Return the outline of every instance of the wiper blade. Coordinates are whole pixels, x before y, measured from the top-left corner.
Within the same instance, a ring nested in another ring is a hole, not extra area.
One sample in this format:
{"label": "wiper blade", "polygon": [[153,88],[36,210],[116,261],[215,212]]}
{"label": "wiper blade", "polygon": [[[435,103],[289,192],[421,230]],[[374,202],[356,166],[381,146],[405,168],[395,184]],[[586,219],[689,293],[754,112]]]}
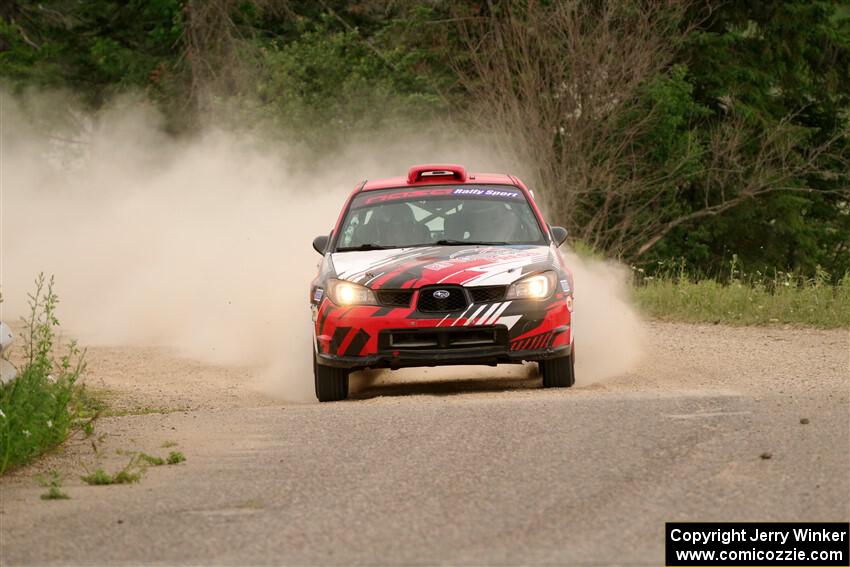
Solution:
{"label": "wiper blade", "polygon": [[437,240],[434,244],[437,245],[471,245],[475,246],[480,245],[488,245],[492,246],[507,245],[511,245],[515,243],[500,241],[467,241],[448,239]]}
{"label": "wiper blade", "polygon": [[398,248],[398,246],[384,246],[367,243],[360,245],[356,246],[342,247],[337,248],[336,252],[355,251],[383,250],[387,249]]}
{"label": "wiper blade", "polygon": [[453,245],[464,246],[494,246],[511,245],[515,243],[496,241],[467,241],[452,239],[441,239],[432,243],[408,244],[401,246],[396,245],[388,246],[379,245],[368,243],[356,246],[342,247],[337,248],[335,252],[359,251],[382,250],[400,248],[409,248],[433,246],[449,246]]}

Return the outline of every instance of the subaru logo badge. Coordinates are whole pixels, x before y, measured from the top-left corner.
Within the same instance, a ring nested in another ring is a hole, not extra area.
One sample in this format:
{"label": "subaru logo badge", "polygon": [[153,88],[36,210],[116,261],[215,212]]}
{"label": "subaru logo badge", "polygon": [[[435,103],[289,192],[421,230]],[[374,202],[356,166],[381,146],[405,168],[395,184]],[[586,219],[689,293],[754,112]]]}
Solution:
{"label": "subaru logo badge", "polygon": [[448,290],[444,290],[440,289],[442,290],[437,290],[433,292],[433,297],[434,297],[438,299],[445,299],[449,297],[450,296],[450,292]]}

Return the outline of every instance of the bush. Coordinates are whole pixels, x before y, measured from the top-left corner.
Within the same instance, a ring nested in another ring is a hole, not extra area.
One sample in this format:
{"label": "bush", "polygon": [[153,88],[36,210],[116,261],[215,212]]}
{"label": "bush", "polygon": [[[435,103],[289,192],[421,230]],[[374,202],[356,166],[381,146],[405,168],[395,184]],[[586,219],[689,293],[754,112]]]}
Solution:
{"label": "bush", "polygon": [[69,346],[65,354],[56,359],[54,355],[58,322],[55,313],[58,298],[53,289],[53,277],[47,282],[42,274],[37,279],[35,293],[29,296],[30,313],[23,338],[25,365],[15,380],[0,389],[0,476],[14,466],[23,464],[66,439],[77,418],[86,408],[84,390],[77,382],[85,367],[84,354],[73,341]]}

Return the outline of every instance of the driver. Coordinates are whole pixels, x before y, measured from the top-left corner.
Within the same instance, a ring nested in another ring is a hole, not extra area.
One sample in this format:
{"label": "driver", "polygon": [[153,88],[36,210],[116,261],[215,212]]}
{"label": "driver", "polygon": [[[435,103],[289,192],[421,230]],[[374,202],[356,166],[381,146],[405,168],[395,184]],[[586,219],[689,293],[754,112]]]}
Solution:
{"label": "driver", "polygon": [[498,200],[470,199],[464,201],[459,211],[447,219],[447,234],[450,230],[455,234],[450,238],[478,242],[510,242],[521,229],[515,215],[505,215],[506,204]]}
{"label": "driver", "polygon": [[400,247],[430,243],[430,231],[422,224],[417,222],[411,208],[405,202],[377,207],[369,224],[374,225],[374,231],[376,243],[385,246],[396,246]]}

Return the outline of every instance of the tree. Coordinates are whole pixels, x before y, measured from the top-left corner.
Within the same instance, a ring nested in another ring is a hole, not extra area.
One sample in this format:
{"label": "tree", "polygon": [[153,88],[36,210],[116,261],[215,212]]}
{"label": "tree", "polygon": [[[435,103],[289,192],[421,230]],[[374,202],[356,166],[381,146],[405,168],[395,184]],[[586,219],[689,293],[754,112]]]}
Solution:
{"label": "tree", "polygon": [[[775,191],[758,193],[755,199],[745,199],[720,214],[673,228],[653,252],[656,257],[673,256],[685,257],[694,265],[715,268],[734,253],[752,270],[775,268],[813,273],[819,264],[838,277],[850,267],[850,211],[847,174],[850,151],[847,133],[850,104],[850,7],[846,2],[815,1],[695,3],[687,17],[698,24],[677,59],[688,67],[696,102],[710,111],[696,126],[701,130],[721,127],[726,121],[746,119],[753,142],[741,147],[743,166],[751,162],[758,154],[760,140],[779,127],[798,140],[794,156],[819,156],[800,171],[799,161],[787,168],[793,174],[774,184]],[[687,207],[696,208],[692,194]]]}
{"label": "tree", "polygon": [[[647,260],[655,250],[687,254],[687,248],[672,247],[670,238],[685,242],[687,232],[737,209],[779,194],[832,200],[831,210],[841,218],[841,203],[847,202],[847,103],[840,91],[847,82],[847,28],[825,2],[782,3],[786,20],[777,15],[777,2],[721,5],[605,0],[598,2],[490,2],[478,19],[462,19],[461,30],[468,52],[455,61],[462,82],[474,101],[472,120],[492,131],[521,162],[533,165],[533,177],[551,217],[568,226],[575,237],[609,254],[631,261]],[[735,242],[704,242],[718,259],[718,250],[735,246]],[[783,58],[765,66],[758,55],[775,51]],[[792,19],[804,18],[803,32],[786,33]]]}

